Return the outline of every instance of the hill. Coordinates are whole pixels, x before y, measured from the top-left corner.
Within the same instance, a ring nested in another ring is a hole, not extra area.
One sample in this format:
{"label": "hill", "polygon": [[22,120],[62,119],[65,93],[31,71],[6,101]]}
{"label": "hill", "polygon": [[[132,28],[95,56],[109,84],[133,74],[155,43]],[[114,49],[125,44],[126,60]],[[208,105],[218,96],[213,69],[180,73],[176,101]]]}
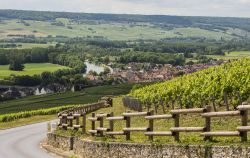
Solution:
{"label": "hill", "polygon": [[150,39],[157,40],[167,38],[184,37],[182,38],[191,37],[196,37],[220,40],[221,39],[246,38],[250,35],[250,18],[238,18],[216,17],[196,17],[178,16],[156,15],[137,15],[115,14],[100,14],[80,13],[58,12],[31,11],[11,10],[0,10],[0,38],[9,38],[17,36],[29,36],[44,37],[48,36],[85,37],[91,36],[92,37],[98,37],[107,38],[113,40],[127,40]]}
{"label": "hill", "polygon": [[250,58],[244,58],[239,60],[231,62],[204,70],[189,75],[185,75],[165,82],[147,86],[140,89],[134,90],[129,95],[140,99],[145,103],[150,104],[158,103],[162,100],[166,103],[172,102],[173,100],[178,102],[181,101],[184,105],[187,108],[203,106],[212,102],[211,97],[213,95],[216,105],[223,105],[224,93],[226,93],[230,98],[230,105],[235,105],[240,104],[240,100],[247,100],[250,96]]}

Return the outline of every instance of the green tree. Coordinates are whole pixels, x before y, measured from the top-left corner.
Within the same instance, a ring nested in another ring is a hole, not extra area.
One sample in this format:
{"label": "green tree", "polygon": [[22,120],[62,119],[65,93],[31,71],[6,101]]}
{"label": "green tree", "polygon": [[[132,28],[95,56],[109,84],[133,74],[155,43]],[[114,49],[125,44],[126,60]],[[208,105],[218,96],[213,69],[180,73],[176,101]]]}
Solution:
{"label": "green tree", "polygon": [[10,59],[10,63],[9,70],[18,71],[23,71],[23,70],[25,66],[24,66],[22,58],[19,56],[14,56]]}

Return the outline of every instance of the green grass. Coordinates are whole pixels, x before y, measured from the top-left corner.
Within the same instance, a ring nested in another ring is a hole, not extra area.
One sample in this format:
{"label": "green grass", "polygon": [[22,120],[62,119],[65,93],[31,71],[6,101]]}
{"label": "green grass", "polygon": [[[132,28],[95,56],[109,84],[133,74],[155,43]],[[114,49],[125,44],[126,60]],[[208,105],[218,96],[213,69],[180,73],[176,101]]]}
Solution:
{"label": "green grass", "polygon": [[[58,129],[57,134],[62,135],[75,135],[80,136],[84,139],[88,139],[107,142],[128,142],[137,143],[160,144],[164,144],[197,145],[236,145],[250,146],[250,137],[248,143],[241,143],[240,137],[226,137],[214,138],[211,142],[207,141],[203,141],[203,137],[200,136],[200,133],[185,133],[181,132],[180,137],[180,143],[176,142],[173,137],[169,136],[159,137],[154,137],[154,141],[149,141],[147,136],[146,136],[141,132],[131,132],[131,141],[126,141],[126,136],[116,136],[113,138],[107,136],[105,137],[93,137],[88,133],[85,135],[81,135],[80,131],[76,132],[70,130],[66,132],[59,130]],[[213,131],[235,131],[236,127],[240,125],[240,117],[225,117],[223,118],[212,118],[212,122],[211,126]],[[181,115],[180,122],[180,126],[187,127],[203,127],[205,124],[205,119],[197,114],[191,114],[189,115]],[[130,112],[134,111],[123,106],[121,98],[115,98],[114,101],[114,106],[109,108],[101,109],[94,113],[107,113],[114,112],[114,116],[122,116],[122,113],[129,110]],[[170,127],[174,127],[174,123],[173,119],[169,119],[165,120],[154,120],[154,131],[169,131]],[[132,117],[131,122],[131,127],[148,127],[148,121],[142,117]],[[121,131],[125,126],[125,121],[115,121],[114,131]],[[87,120],[87,130],[91,129],[91,122]],[[109,127],[109,122],[105,120],[104,123],[104,127]],[[162,110],[159,108],[158,114],[162,114]],[[88,114],[87,117],[91,117],[91,114]],[[169,109],[167,109],[167,113],[170,113]],[[248,121],[250,124],[250,117]],[[143,110],[146,111],[146,109]],[[99,126],[99,124],[96,125]]]}
{"label": "green grass", "polygon": [[0,65],[0,79],[2,79],[8,77],[12,74],[19,76],[24,75],[29,75],[31,76],[36,74],[40,74],[45,71],[48,71],[53,72],[60,69],[68,69],[68,67],[58,65],[54,64],[46,63],[33,63],[31,64],[25,64],[25,69],[22,71],[13,71],[9,70],[9,65]]}
{"label": "green grass", "polygon": [[224,59],[222,60],[236,59],[244,57],[250,57],[250,51],[237,51],[233,52],[225,53],[225,54],[224,56],[220,55],[208,55],[206,56],[212,58],[217,59]]}
{"label": "green grass", "polygon": [[133,85],[134,84],[123,84],[119,85],[112,85],[95,87],[87,88],[82,91],[78,92],[68,92],[62,93],[52,94],[37,96],[31,96],[13,100],[2,102],[0,102],[0,114],[4,114],[13,113],[24,111],[33,110],[43,109],[62,106],[65,105],[71,105],[84,104],[96,102],[103,96],[108,95],[115,95],[128,94],[131,89]]}
{"label": "green grass", "polygon": [[[6,20],[0,24],[0,38],[7,38],[7,35],[13,34],[26,35],[34,35],[37,37],[45,37],[49,35],[55,36],[60,35],[69,37],[90,36],[102,36],[109,39],[114,40],[126,40],[147,39],[151,39],[158,40],[163,38],[182,37],[205,37],[213,39],[221,39],[222,36],[225,39],[230,39],[234,36],[227,32],[218,31],[220,32],[210,31],[203,29],[187,27],[189,28],[177,28],[170,30],[148,23],[138,23],[134,24],[110,22],[97,24],[84,23],[80,24],[75,22],[72,22],[67,19],[60,18],[56,20],[63,22],[66,26],[56,26],[51,24],[50,22],[25,20],[31,25],[29,26],[25,26],[21,23],[18,23],[18,20]],[[69,29],[68,26],[70,26],[74,29]]]}
{"label": "green grass", "polygon": [[28,118],[24,118],[17,120],[9,122],[0,122],[0,130],[11,128],[19,126],[29,125],[30,124],[37,123],[41,122],[48,121],[55,119],[57,119],[57,116],[55,115],[45,115],[43,116],[35,116]]}

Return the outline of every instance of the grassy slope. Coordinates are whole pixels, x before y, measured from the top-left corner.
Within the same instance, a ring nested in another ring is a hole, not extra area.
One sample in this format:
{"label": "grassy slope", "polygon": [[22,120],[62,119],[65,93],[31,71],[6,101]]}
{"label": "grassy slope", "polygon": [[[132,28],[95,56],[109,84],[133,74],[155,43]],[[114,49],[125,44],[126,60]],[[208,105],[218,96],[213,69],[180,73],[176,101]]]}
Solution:
{"label": "grassy slope", "polygon": [[[149,143],[158,144],[179,144],[183,145],[190,144],[196,144],[219,145],[226,145],[230,144],[239,145],[245,145],[249,146],[250,144],[249,142],[244,144],[240,143],[240,137],[224,137],[216,138],[211,142],[204,142],[202,137],[200,137],[200,133],[181,133],[180,138],[181,142],[179,143],[175,142],[173,137],[155,137],[153,142],[148,141],[148,137],[144,136],[144,134],[140,132],[132,132],[131,137],[131,141],[127,142]],[[240,121],[239,117],[227,117],[223,118],[212,118],[212,131],[225,131],[227,130],[232,131],[236,130],[236,126],[240,126]],[[204,126],[205,119],[200,116],[196,115],[181,115],[180,126],[187,127],[200,127]],[[122,116],[122,113],[128,110],[132,112],[132,110],[124,107],[122,103],[121,98],[114,99],[114,106],[112,107],[98,110],[96,113],[107,113],[114,112],[114,116]],[[155,131],[169,131],[170,127],[173,127],[174,122],[171,118],[170,120],[155,120],[154,123]],[[120,142],[126,142],[125,136],[115,136],[115,138],[105,137],[93,137],[88,134],[86,135],[81,135],[83,139],[88,139],[105,141]],[[131,119],[131,127],[147,127],[149,122],[141,117],[135,117]],[[125,126],[125,121],[115,121],[114,131],[121,131]],[[80,132],[75,133],[73,132],[68,132],[66,133],[59,130],[57,134],[68,135],[77,134],[79,136]],[[91,122],[87,120],[87,130],[91,129]],[[109,127],[109,122],[105,120],[104,127]],[[158,114],[162,114],[162,110],[158,110]],[[89,113],[87,117],[92,117]],[[168,114],[170,109],[169,108],[167,112]],[[247,121],[250,122],[250,119]]]}
{"label": "grassy slope", "polygon": [[209,57],[216,59],[222,59],[226,60],[233,59],[237,59],[243,57],[249,57],[250,55],[250,51],[237,51],[233,52],[230,52],[225,54],[225,56],[219,55],[206,55]]}
{"label": "grassy slope", "polygon": [[9,65],[0,65],[0,79],[3,78],[10,76],[11,74],[20,75],[31,75],[31,76],[36,74],[40,74],[45,71],[48,71],[53,72],[60,69],[65,69],[69,67],[67,67],[54,64],[46,63],[33,63],[31,64],[25,64],[25,69],[22,71],[10,71],[9,69]]}
{"label": "grassy slope", "polygon": [[24,118],[17,120],[9,122],[0,122],[0,130],[5,129],[11,128],[19,126],[22,126],[30,124],[37,123],[41,122],[48,121],[55,119],[57,119],[56,115],[46,115],[44,116],[35,116],[28,118]]}
{"label": "grassy slope", "polygon": [[[131,25],[127,23],[113,23],[91,24],[83,24],[71,23],[68,26],[69,22],[61,19],[58,20],[66,24],[66,26],[58,26],[52,25],[48,22],[34,21],[27,21],[31,26],[25,26],[21,23],[17,23],[17,20],[9,20],[4,22],[0,24],[0,38],[5,38],[9,34],[34,35],[40,37],[44,37],[50,35],[56,36],[57,35],[61,35],[70,37],[83,36],[103,36],[113,40],[125,40],[146,39],[158,39],[176,37],[198,37],[202,36],[208,38],[219,39],[222,37],[227,39],[233,37],[229,34],[232,32],[225,32],[219,31],[221,32],[210,31],[202,29],[196,28],[178,28],[169,30],[155,26],[149,23],[137,23],[137,25]],[[73,27],[73,29],[69,29],[67,26]],[[32,31],[38,31],[35,33]]]}
{"label": "grassy slope", "polygon": [[73,93],[74,92],[68,92],[56,94],[51,94],[39,96],[32,96],[26,97],[19,99],[3,102],[0,103],[0,114],[12,113],[17,112],[31,110],[35,110],[43,108],[47,108],[56,107],[64,105],[79,104],[83,104],[95,102],[103,96],[108,95],[116,95],[127,94],[131,89],[133,85],[134,84],[121,84],[123,85],[104,86],[87,88],[82,91]]}

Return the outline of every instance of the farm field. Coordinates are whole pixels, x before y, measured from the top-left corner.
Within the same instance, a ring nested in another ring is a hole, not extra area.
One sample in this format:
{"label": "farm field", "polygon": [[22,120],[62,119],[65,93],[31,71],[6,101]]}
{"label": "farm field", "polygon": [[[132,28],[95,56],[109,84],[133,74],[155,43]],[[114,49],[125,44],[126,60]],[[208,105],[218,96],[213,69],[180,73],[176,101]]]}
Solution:
{"label": "farm field", "polygon": [[233,52],[225,53],[225,54],[224,56],[218,55],[207,55],[207,57],[210,57],[216,59],[224,59],[222,60],[237,59],[243,57],[250,57],[250,51],[237,51]]}
{"label": "farm field", "polygon": [[56,36],[78,37],[97,36],[102,36],[108,39],[115,40],[126,40],[149,39],[158,40],[163,38],[184,37],[205,37],[211,39],[217,39],[217,40],[222,38],[226,39],[230,39],[233,37],[232,33],[236,33],[231,30],[228,32],[207,30],[199,28],[187,27],[183,27],[170,29],[162,28],[156,25],[149,23],[137,23],[133,24],[125,23],[118,23],[112,22],[100,23],[96,22],[92,23],[78,23],[70,21],[67,19],[63,19],[61,18],[56,20],[66,25],[64,26],[60,26],[52,25],[50,22],[26,20],[26,21],[30,26],[26,26],[22,23],[17,20],[6,20],[0,23],[0,39],[6,38],[10,35],[33,35],[37,37],[45,37],[49,35]]}
{"label": "farm field", "polygon": [[53,72],[60,69],[69,69],[68,67],[54,64],[48,63],[32,63],[30,64],[25,64],[25,67],[23,71],[13,71],[9,70],[9,65],[0,65],[0,79],[6,78],[12,74],[19,76],[24,75],[29,75],[31,76],[36,74],[40,74],[45,71],[48,71]]}
{"label": "farm field", "polygon": [[33,110],[50,108],[55,107],[67,105],[71,105],[84,104],[96,102],[102,97],[106,95],[120,95],[127,94],[131,89],[133,85],[134,84],[123,84],[119,85],[115,85],[105,86],[93,87],[87,88],[82,91],[78,92],[72,92],[58,93],[45,95],[37,96],[31,96],[13,100],[2,102],[0,104],[0,114],[14,113],[17,112]]}
{"label": "farm field", "polygon": [[24,49],[39,48],[46,48],[50,46],[54,46],[57,44],[55,43],[49,43],[45,44],[31,43],[16,43],[16,45],[21,45],[21,47],[16,47],[19,49]]}

